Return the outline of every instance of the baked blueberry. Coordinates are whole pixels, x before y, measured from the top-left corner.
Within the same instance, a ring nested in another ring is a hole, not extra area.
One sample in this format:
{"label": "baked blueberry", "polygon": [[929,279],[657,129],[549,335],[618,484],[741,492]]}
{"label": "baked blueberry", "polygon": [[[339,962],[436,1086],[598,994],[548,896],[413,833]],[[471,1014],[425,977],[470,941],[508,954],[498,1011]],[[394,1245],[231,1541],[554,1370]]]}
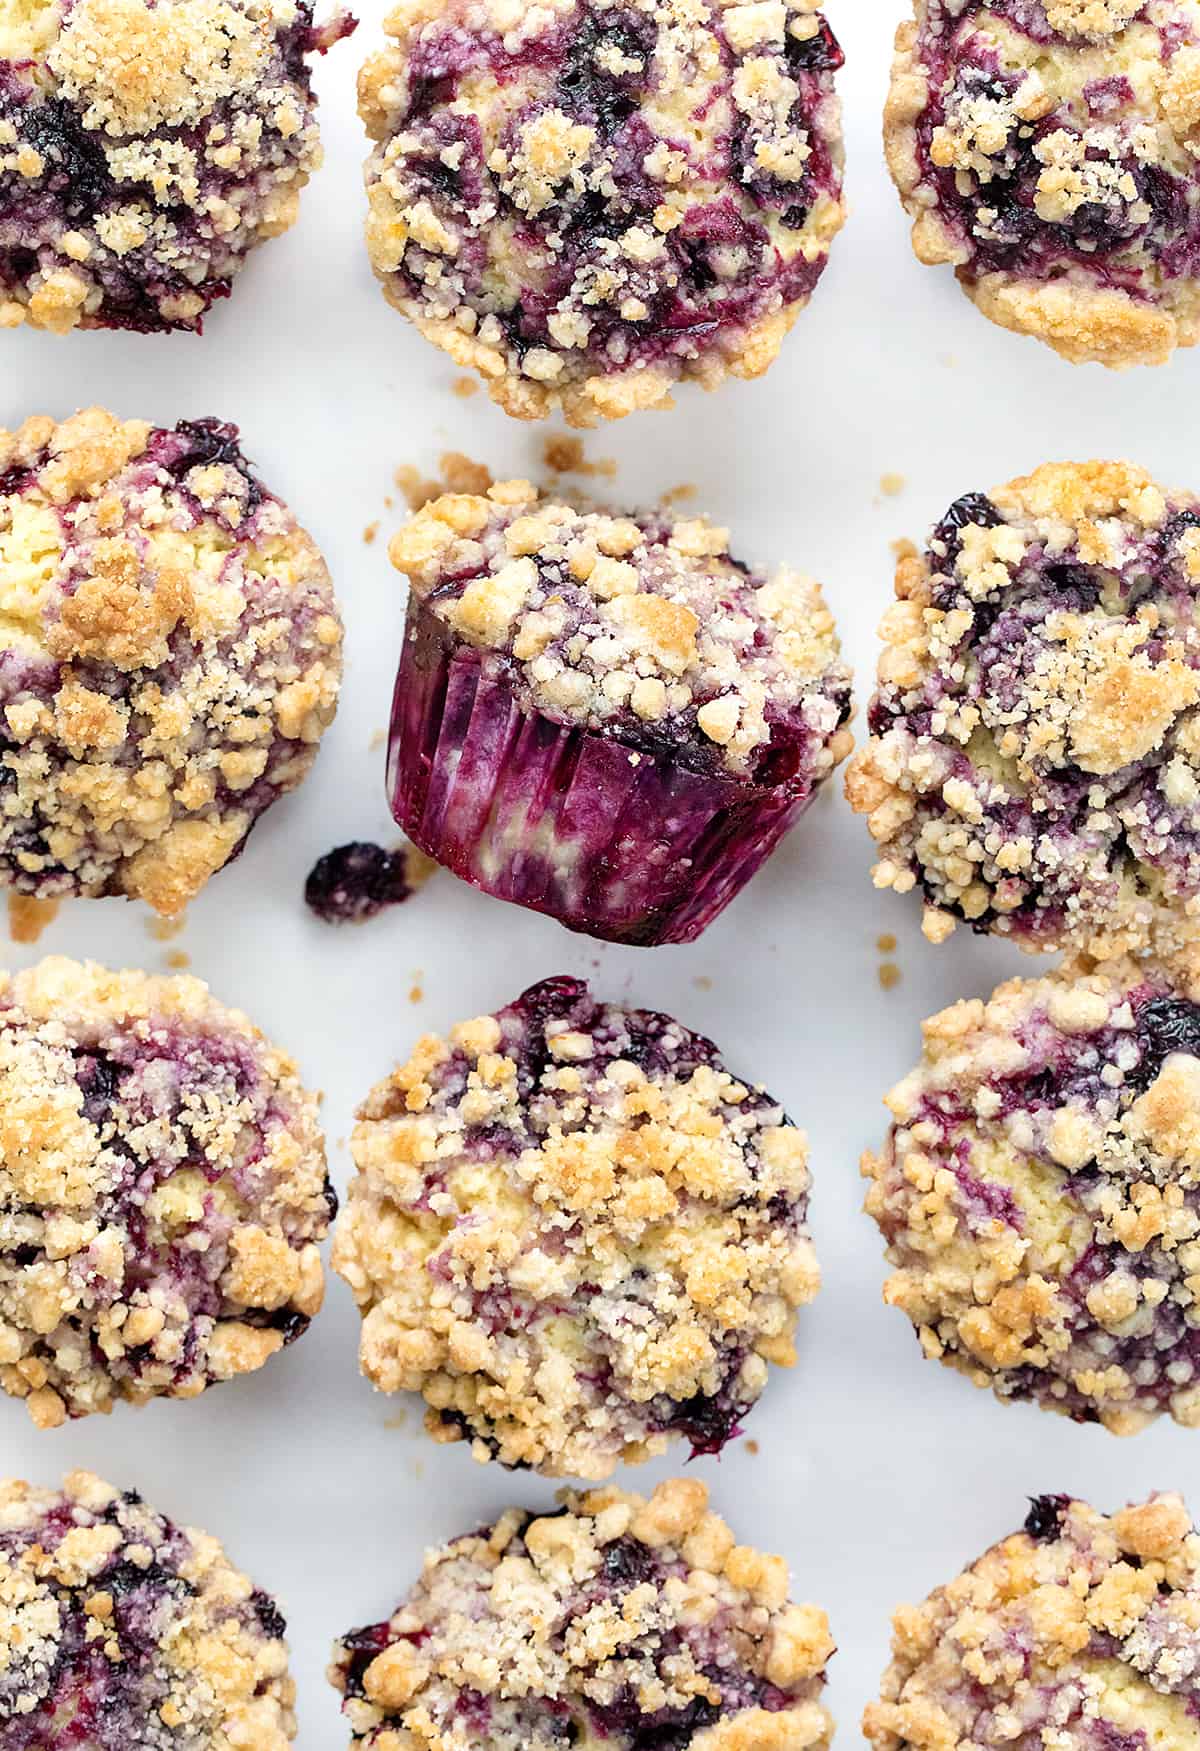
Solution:
{"label": "baked blueberry", "polygon": [[1067,1495],[1035,1499],[1025,1528],[1000,1542],[918,1606],[903,1606],[895,1613],[892,1662],[883,1678],[881,1699],[866,1708],[862,1730],[875,1751],[910,1751],[916,1747],[955,1751],[1148,1751],[1150,1747],[1187,1751],[1197,1743],[1200,1654],[1200,1541],[1178,1496],[1158,1495],[1108,1516]]}
{"label": "baked blueberry", "polygon": [[238,447],[237,428],[210,420],[180,423],[172,432],[91,409],[62,423],[33,417],[14,433],[0,431],[0,883],[35,896],[126,894],[169,914],[179,912],[241,847],[261,811],[304,778],[335,709],[341,672],[341,625],[326,564],[288,509],[262,486]]}
{"label": "baked blueberry", "polygon": [[389,301],[457,361],[481,372],[494,399],[514,416],[535,419],[557,409],[579,427],[665,402],[681,378],[712,388],[728,374],[751,378],[766,370],[823,272],[831,240],[843,222],[840,110],[832,82],[843,55],[815,0],[558,0],[530,9],[511,0],[455,0],[437,6],[404,0],[386,22],[391,44],[367,63],[360,81],[361,112],[374,145],[367,163],[369,255]]}
{"label": "baked blueberry", "polygon": [[965,292],[985,315],[1010,330],[1037,337],[1072,362],[1097,361],[1113,367],[1159,363],[1200,336],[1200,172],[1200,19],[1189,0],[914,0],[915,19],[900,25],[884,132],[889,166],[911,218],[915,251],[923,263],[951,263]]}
{"label": "baked blueberry", "polygon": [[421,850],[487,893],[545,912],[592,936],[646,945],[698,936],[759,868],[849,747],[850,679],[819,585],[794,570],[754,571],[730,555],[727,530],[662,511],[630,516],[540,497],[527,482],[492,485],[485,496],[449,494],[427,505],[392,539],[391,558],[411,581],[408,617],[393,706],[388,789],[395,819]]}
{"label": "baked blueberry", "polygon": [[300,1084],[296,1066],[239,1013],[216,1002],[197,978],[147,976],[53,957],[22,973],[0,975],[0,1387],[23,1400],[39,1427],[157,1396],[194,1397],[210,1383],[255,1369],[302,1332],[322,1303],[323,1275],[318,1246],[337,1207],[326,1174],[316,1098]]}
{"label": "baked blueberry", "polygon": [[344,19],[314,30],[310,0],[48,0],[43,4],[8,6],[0,23],[0,329],[25,322],[62,333],[79,326],[141,330],[198,329],[213,300],[225,297],[250,248],[293,224],[301,190],[321,158],[307,56],[352,28]]}
{"label": "baked blueberry", "polygon": [[121,1493],[84,1471],[67,1475],[61,1491],[42,1490],[16,1480],[0,1481],[0,1738],[8,1751],[282,1751],[294,1741],[296,1727],[284,1621],[273,1601],[231,1566],[217,1540],[205,1533],[174,1525],[131,1491]]}
{"label": "baked blueberry", "polygon": [[361,1109],[351,1145],[358,1171],[336,1231],[332,1264],[352,1288],[363,1316],[361,1366],[380,1389],[420,1391],[428,1401],[427,1428],[439,1440],[472,1439],[476,1458],[590,1480],[663,1451],[677,1434],[702,1453],[719,1451],[765,1387],[769,1363],[792,1364],[795,1311],[818,1291],[819,1274],[806,1220],[809,1188],[806,1141],[767,1093],[730,1075],[712,1044],[663,1014],[600,1003],[576,978],[544,980],[504,1009],[420,1040],[410,1060],[374,1089]]}
{"label": "baked blueberry", "polygon": [[563,1746],[599,1744],[622,1751],[816,1751],[830,1744],[834,1725],[820,1698],[833,1645],[824,1611],[788,1601],[788,1570],[782,1559],[736,1545],[727,1525],[708,1508],[704,1485],[675,1479],[659,1485],[649,1500],[611,1488],[563,1498],[559,1511],[540,1515],[511,1508],[490,1526],[446,1544],[427,1558],[421,1578],[388,1620],[349,1633],[335,1647],[330,1679],[342,1695],[354,1747],[375,1751],[421,1742],[473,1751],[562,1751]]}
{"label": "baked blueberry", "polygon": [[883,619],[879,685],[869,711],[870,739],[848,769],[847,793],[877,842],[876,886],[924,895],[926,936],[940,942],[960,919],[1035,951],[1074,947],[1101,957],[1148,948],[1174,953],[1200,929],[1200,617],[1200,502],[1187,492],[1167,491],[1128,463],[1046,464],[1028,477],[959,501],[934,530],[924,553],[902,556],[896,572],[896,603]]}

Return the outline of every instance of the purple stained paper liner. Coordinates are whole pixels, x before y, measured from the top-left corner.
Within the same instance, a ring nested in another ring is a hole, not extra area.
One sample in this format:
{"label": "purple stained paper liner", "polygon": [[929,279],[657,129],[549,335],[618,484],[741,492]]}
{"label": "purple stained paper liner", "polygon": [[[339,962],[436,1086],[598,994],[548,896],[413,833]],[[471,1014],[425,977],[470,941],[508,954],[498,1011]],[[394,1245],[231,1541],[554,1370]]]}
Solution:
{"label": "purple stained paper liner", "polygon": [[388,797],[395,820],[418,847],[458,876],[492,896],[549,914],[571,929],[602,939],[644,945],[687,942],[697,938],[746,884],[811,801],[816,788],[806,773],[771,784],[692,772],[661,752],[634,749],[594,730],[561,724],[516,702],[507,658],[466,645],[422,602],[410,600],[405,640],[393,700],[388,767]]}

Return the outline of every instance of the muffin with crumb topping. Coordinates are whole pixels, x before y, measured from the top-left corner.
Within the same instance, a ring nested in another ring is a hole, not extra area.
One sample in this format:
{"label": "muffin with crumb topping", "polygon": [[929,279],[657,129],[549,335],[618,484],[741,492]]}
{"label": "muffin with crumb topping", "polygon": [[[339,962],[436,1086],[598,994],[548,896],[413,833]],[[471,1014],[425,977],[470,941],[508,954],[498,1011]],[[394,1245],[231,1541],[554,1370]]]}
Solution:
{"label": "muffin with crumb topping", "polygon": [[0,20],[0,328],[29,324],[61,333],[77,327],[198,331],[212,302],[226,296],[250,249],[294,224],[302,188],[322,160],[308,58],[354,27],[343,15],[314,30],[311,0],[47,0],[39,4],[8,6]]}
{"label": "muffin with crumb topping", "polygon": [[559,1509],[542,1515],[511,1508],[492,1525],[452,1541],[428,1556],[422,1576],[389,1619],[348,1633],[336,1645],[329,1677],[340,1692],[354,1747],[385,1751],[418,1741],[473,1751],[559,1751],[564,1745],[601,1745],[619,1751],[695,1746],[697,1751],[824,1751],[833,1738],[833,1720],[820,1699],[833,1646],[825,1613],[815,1605],[791,1603],[785,1561],[736,1544],[732,1532],[710,1508],[703,1484],[675,1479],[659,1485],[649,1500],[612,1488],[563,1497]]}
{"label": "muffin with crumb topping", "polygon": [[833,621],[816,581],[794,570],[754,571],[731,555],[727,530],[662,510],[630,516],[541,496],[525,481],[493,484],[484,495],[448,494],[424,506],[392,540],[391,558],[412,584],[392,717],[388,784],[394,817],[421,850],[487,893],[550,914],[570,928],[601,938],[643,944],[690,941],[703,931],[759,868],[849,748],[850,672],[842,660]]}
{"label": "muffin with crumb topping", "polygon": [[971,492],[956,500],[932,532],[924,551],[902,555],[896,571],[896,597],[879,628],[884,647],[869,713],[870,738],[849,767],[846,792],[877,843],[875,885],[922,895],[926,937],[941,942],[961,920],[1034,952],[1070,948],[1102,958],[1132,951],[1177,955],[1200,933],[1200,498],[1165,488],[1128,463],[1049,464],[988,493]]}
{"label": "muffin with crumb topping", "polygon": [[0,437],[0,884],[37,897],[124,895],[143,899],[163,914],[177,914],[241,848],[260,813],[304,778],[337,705],[343,633],[328,571],[318,550],[284,504],[263,486],[239,448],[237,428],[208,419],[164,429],[92,409],[60,423],[39,416]]}
{"label": "muffin with crumb topping", "polygon": [[430,1036],[363,1104],[351,1144],[358,1171],[335,1235],[333,1265],[353,1290],[363,1316],[363,1369],[383,1391],[420,1391],[428,1402],[427,1428],[440,1441],[471,1440],[476,1458],[590,1480],[665,1451],[670,1437],[683,1436],[696,1452],[715,1453],[733,1436],[766,1385],[769,1363],[791,1365],[796,1310],[818,1291],[819,1273],[807,1223],[809,1180],[806,1139],[765,1091],[731,1075],[712,1043],[663,1014],[601,1003],[579,979],[543,980],[501,1011],[462,1023],[446,1039]]}
{"label": "muffin with crumb topping", "polygon": [[239,1012],[220,1005],[196,978],[153,976],[52,957],[21,973],[0,975],[0,1388],[22,1399],[39,1427],[159,1396],[193,1398],[212,1383],[254,1370],[303,1333],[323,1301],[320,1247],[337,1204],[327,1176],[316,1098],[302,1086],[296,1066]]}
{"label": "muffin with crumb topping", "polygon": [[1051,1751],[1185,1751],[1196,1744],[1200,1683],[1200,1538],[1180,1497],[1160,1494],[1106,1516],[1083,1501],[1061,1494],[1034,1497],[1022,1529],[998,1543],[917,1606],[904,1605],[895,1613],[892,1662],[884,1674],[880,1698],[865,1710],[862,1732],[875,1751]]}
{"label": "muffin with crumb topping", "polygon": [[913,17],[900,25],[884,128],[889,166],[913,225],[913,246],[922,263],[952,265],[962,288],[982,313],[1004,328],[1042,340],[1070,362],[1095,361],[1114,368],[1159,363],[1200,338],[1200,10],[1188,0],[914,0]]}
{"label": "muffin with crumb topping", "polygon": [[273,1599],[232,1566],[215,1537],[175,1524],[145,1504],[135,1490],[122,1492],[79,1470],[67,1476],[59,1492],[12,1480],[0,1482],[0,1734],[5,1751],[257,1751],[286,1751],[296,1738],[295,1687],[289,1673],[285,1622]]}
{"label": "muffin with crumb topping", "polygon": [[925,1354],[951,1365],[1007,1402],[1025,1400],[1122,1434],[1134,1433],[1164,1413],[1189,1428],[1200,1424],[1200,976],[1194,958],[1189,968],[1123,960],[1002,983],[987,1001],[961,1001],[925,1022],[922,1062],[886,1097],[894,1121],[882,1151],[864,1156],[868,1210],[882,1230],[892,1271],[884,1297],[911,1318]]}
{"label": "muffin with crumb topping", "polygon": [[362,71],[359,106],[373,144],[366,168],[370,260],[390,302],[459,364],[480,371],[494,400],[515,416],[532,420],[558,410],[577,427],[668,403],[673,384],[690,378],[711,389],[730,374],[747,379],[766,371],[822,274],[832,240],[843,222],[841,118],[833,77],[844,56],[816,0],[560,0],[529,8],[512,0],[403,0],[386,21],[389,43]]}

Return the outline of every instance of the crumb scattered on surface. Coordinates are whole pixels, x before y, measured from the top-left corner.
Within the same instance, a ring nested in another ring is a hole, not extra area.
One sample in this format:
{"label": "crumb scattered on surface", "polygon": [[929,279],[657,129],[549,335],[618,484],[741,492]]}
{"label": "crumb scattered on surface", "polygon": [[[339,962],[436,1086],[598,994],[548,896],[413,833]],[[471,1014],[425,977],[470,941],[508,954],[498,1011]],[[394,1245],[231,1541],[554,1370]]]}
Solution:
{"label": "crumb scattered on surface", "polygon": [[388,732],[383,729],[376,729],[372,734],[369,743],[369,751],[373,752],[377,751],[386,744],[388,737]]}
{"label": "crumb scattered on surface", "polygon": [[362,539],[365,545],[371,545],[376,541],[380,526],[379,520],[374,520],[363,529]]}
{"label": "crumb scattered on surface", "polygon": [[894,989],[901,981],[901,970],[898,965],[893,962],[882,962],[878,969],[878,978],[880,986],[885,990]]}
{"label": "crumb scattered on surface", "polygon": [[893,933],[883,933],[876,938],[876,948],[880,954],[888,955],[893,953],[897,946],[897,939]]}
{"label": "crumb scattered on surface", "polygon": [[696,498],[699,489],[693,483],[681,483],[663,493],[661,501],[665,506],[690,501]]}
{"label": "crumb scattered on surface", "polygon": [[170,942],[182,933],[186,925],[186,913],[181,913],[173,917],[151,916],[146,921],[146,927],[150,935],[158,942]]}
{"label": "crumb scattered on surface", "polygon": [[757,1440],[752,1438],[746,1440],[744,1444],[745,1450],[750,1456],[757,1456],[761,1450]]}
{"label": "crumb scattered on surface", "polygon": [[409,1002],[415,1004],[424,1001],[423,974],[422,969],[415,969],[412,976],[413,982],[409,991]]}
{"label": "crumb scattered on surface", "polygon": [[404,496],[410,509],[415,512],[445,493],[485,494],[495,478],[487,467],[458,452],[444,452],[439,459],[440,477],[432,479],[424,477],[419,469],[410,464],[401,464],[394,472],[395,483]]}
{"label": "crumb scattered on surface", "polygon": [[465,400],[473,398],[478,392],[480,385],[475,378],[463,375],[456,378],[453,384],[453,393],[457,398]]}
{"label": "crumb scattered on surface", "polygon": [[43,931],[56,917],[60,908],[60,901],[53,899],[40,899],[30,895],[12,892],[8,901],[10,937],[13,942],[23,944],[32,944],[38,941]]}
{"label": "crumb scattered on surface", "polygon": [[879,489],[887,496],[897,496],[904,491],[907,483],[904,475],[897,472],[885,472],[879,479]]}
{"label": "crumb scattered on surface", "polygon": [[713,986],[713,980],[708,976],[701,975],[695,977],[693,982],[696,988],[705,991],[711,990]]}
{"label": "crumb scattered on surface", "polygon": [[543,444],[543,463],[552,472],[562,474],[568,473],[591,477],[615,478],[618,464],[612,459],[588,460],[585,455],[583,441],[577,437],[560,436],[547,437]]}
{"label": "crumb scattered on surface", "polygon": [[404,496],[410,510],[415,512],[440,495],[442,491],[441,482],[426,479],[416,467],[404,463],[395,469],[394,482]]}
{"label": "crumb scattered on surface", "polygon": [[179,971],[186,970],[191,964],[191,955],[186,951],[177,949],[169,952],[166,957],[166,963],[171,969]]}
{"label": "crumb scattered on surface", "polygon": [[910,538],[904,537],[892,541],[889,545],[891,552],[897,561],[919,557],[919,551],[916,545]]}

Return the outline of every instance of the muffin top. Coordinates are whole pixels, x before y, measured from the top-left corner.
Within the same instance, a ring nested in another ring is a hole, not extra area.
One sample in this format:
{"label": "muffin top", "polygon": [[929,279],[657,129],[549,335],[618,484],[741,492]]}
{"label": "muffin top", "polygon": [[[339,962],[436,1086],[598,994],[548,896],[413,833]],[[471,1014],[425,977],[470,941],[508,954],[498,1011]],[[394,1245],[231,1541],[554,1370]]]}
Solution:
{"label": "muffin top", "polygon": [[1200,287],[1196,266],[1200,170],[1200,10],[1194,0],[940,0],[915,0],[916,21],[900,26],[886,124],[889,164],[914,223],[914,245],[922,261],[953,263],[965,288],[984,313],[1006,327],[1042,339],[1071,361],[1096,360],[1112,366],[1163,362],[1176,344],[1192,345],[1200,332]]}
{"label": "muffin top", "polygon": [[524,480],[492,485],[486,496],[448,494],[426,505],[392,538],[391,559],[410,578],[415,596],[452,635],[505,664],[520,704],[557,722],[592,729],[636,748],[673,757],[691,769],[769,784],[805,781],[811,789],[849,750],[850,671],[843,662],[832,617],[815,580],[789,569],[755,572],[729,555],[728,532],[701,518],[677,519],[668,510],[626,515],[542,497]]}
{"label": "muffin top", "polygon": [[541,1516],[511,1508],[494,1524],[431,1553],[419,1582],[389,1620],[351,1633],[336,1645],[330,1679],[343,1692],[354,1745],[377,1751],[416,1742],[490,1751],[557,1751],[566,1743],[602,1743],[613,1751],[692,1745],[701,1751],[807,1751],[830,1744],[833,1722],[819,1699],[826,1665],[834,1650],[823,1610],[788,1602],[788,1570],[782,1559],[737,1545],[725,1523],[707,1508],[707,1490],[697,1481],[661,1483],[649,1500],[611,1488],[563,1498],[559,1510]]}
{"label": "muffin top", "polygon": [[880,846],[875,885],[924,893],[927,937],[941,941],[960,918],[1035,950],[1072,946],[1102,956],[1153,947],[1170,953],[1197,935],[1200,906],[1200,718],[1200,634],[1196,599],[1200,570],[1200,502],[1190,494],[1165,490],[1128,463],[1050,464],[993,492],[960,498],[934,530],[924,555],[909,553],[897,565],[895,603],[879,628],[885,645],[869,717],[871,739],[849,768],[847,791]]}
{"label": "muffin top", "polygon": [[0,1736],[11,1751],[221,1751],[286,1751],[296,1732],[284,1621],[273,1601],[230,1565],[218,1541],[204,1533],[176,1526],[144,1504],[135,1491],[122,1493],[81,1470],[67,1476],[60,1492],[13,1480],[0,1482]]}
{"label": "muffin top", "polygon": [[884,1295],[913,1319],[926,1354],[948,1362],[1005,1399],[1031,1398],[1082,1421],[1101,1421],[1118,1434],[1133,1433],[1164,1411],[1188,1427],[1200,1422],[1200,970],[1190,973],[1126,961],[1001,985],[987,1002],[961,1001],[925,1023],[923,1060],[887,1097],[895,1123],[880,1157],[865,1156],[869,1210],[881,1227],[895,1271]]}
{"label": "muffin top", "polygon": [[1107,1517],[1083,1502],[1062,1495],[1034,1498],[1024,1529],[994,1546],[948,1585],[937,1589],[920,1605],[901,1607],[894,1619],[893,1660],[883,1679],[882,1699],[865,1710],[863,1733],[877,1751],[906,1751],[915,1746],[959,1751],[1137,1751],[1153,1745],[1180,1751],[1197,1743],[1196,1709],[1200,1694],[1200,1539],[1180,1498],[1162,1494]]}
{"label": "muffin top", "polygon": [[333,1260],[364,1311],[362,1367],[383,1390],[420,1390],[431,1405],[426,1424],[437,1439],[473,1438],[476,1457],[590,1479],[665,1450],[669,1435],[684,1434],[698,1451],[718,1451],[765,1386],[768,1362],[792,1363],[795,1309],[815,1295],[820,1279],[806,1221],[809,1181],[806,1141],[767,1094],[732,1077],[709,1042],[664,1015],[598,1002],[579,979],[544,980],[505,1009],[420,1041],[413,1056],[364,1102],[351,1145],[358,1170],[336,1233]]}
{"label": "muffin top", "polygon": [[296,218],[299,192],[321,159],[306,53],[327,47],[346,26],[313,31],[311,4],[298,0],[50,0],[44,4],[8,7],[0,24],[0,330],[23,322],[64,333],[78,325],[142,330],[197,329],[213,301],[228,294],[232,277],[253,244],[286,230]]}
{"label": "muffin top", "polygon": [[728,373],[750,378],[765,371],[820,276],[832,238],[843,223],[840,112],[832,81],[843,55],[815,0],[551,0],[532,8],[507,0],[403,0],[385,24],[392,43],[368,62],[360,81],[360,109],[374,145],[367,164],[369,253],[389,300],[459,363],[480,370],[494,399],[517,417],[538,418],[556,409],[581,427],[667,401],[673,382],[692,377],[711,388]]}
{"label": "muffin top", "polygon": [[316,1099],[301,1086],[294,1062],[269,1044],[246,1017],[217,1003],[198,979],[119,973],[53,956],[21,974],[0,974],[0,1387],[23,1399],[39,1426],[159,1395],[193,1397],[209,1384],[258,1367],[302,1332],[322,1303],[323,1275],[318,1249],[337,1204],[327,1179]]}
{"label": "muffin top", "polygon": [[0,442],[0,883],[40,896],[124,894],[144,899],[162,913],[178,913],[240,848],[259,813],[305,775],[336,705],[341,669],[341,626],[326,564],[286,507],[262,487],[238,448],[237,428],[212,421],[182,422],[172,432],[91,409],[61,423],[35,417]]}

